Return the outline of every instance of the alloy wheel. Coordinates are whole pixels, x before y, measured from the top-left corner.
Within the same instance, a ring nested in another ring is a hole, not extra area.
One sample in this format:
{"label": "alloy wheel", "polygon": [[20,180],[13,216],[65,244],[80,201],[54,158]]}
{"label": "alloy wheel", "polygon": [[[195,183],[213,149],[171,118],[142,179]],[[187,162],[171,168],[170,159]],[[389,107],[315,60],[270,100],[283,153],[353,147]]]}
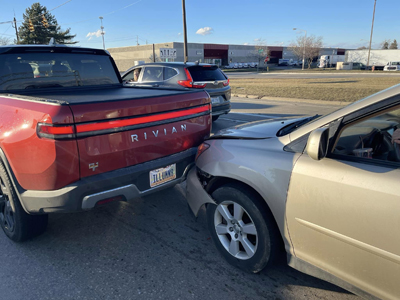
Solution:
{"label": "alloy wheel", "polygon": [[235,202],[231,201],[224,201],[217,206],[214,215],[214,224],[215,230],[220,241],[224,248],[234,257],[244,260],[250,259],[256,253],[258,241],[257,229],[252,219],[246,210],[242,206]]}

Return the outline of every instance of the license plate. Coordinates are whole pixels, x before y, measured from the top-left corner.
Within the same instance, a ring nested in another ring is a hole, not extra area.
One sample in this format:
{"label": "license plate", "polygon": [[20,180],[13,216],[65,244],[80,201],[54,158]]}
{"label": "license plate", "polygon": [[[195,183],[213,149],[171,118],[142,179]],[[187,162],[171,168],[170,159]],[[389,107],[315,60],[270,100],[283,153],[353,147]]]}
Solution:
{"label": "license plate", "polygon": [[212,104],[219,103],[220,102],[219,97],[214,97],[216,98],[211,98],[211,100]]}
{"label": "license plate", "polygon": [[150,177],[150,186],[153,187],[157,186],[170,181],[176,178],[176,164],[174,164],[161,168],[150,171],[149,175]]}

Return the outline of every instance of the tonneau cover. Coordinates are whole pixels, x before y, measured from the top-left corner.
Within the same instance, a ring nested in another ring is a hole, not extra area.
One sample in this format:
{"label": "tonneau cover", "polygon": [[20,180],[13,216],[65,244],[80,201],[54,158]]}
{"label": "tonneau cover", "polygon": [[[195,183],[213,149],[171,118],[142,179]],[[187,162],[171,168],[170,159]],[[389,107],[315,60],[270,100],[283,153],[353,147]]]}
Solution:
{"label": "tonneau cover", "polygon": [[107,101],[114,101],[129,100],[162,97],[199,92],[190,90],[185,91],[174,89],[160,89],[150,88],[130,87],[117,86],[113,87],[77,88],[50,89],[42,90],[38,89],[33,91],[32,90],[14,93],[16,94],[33,97],[37,100],[55,100],[73,105],[76,104],[84,104]]}

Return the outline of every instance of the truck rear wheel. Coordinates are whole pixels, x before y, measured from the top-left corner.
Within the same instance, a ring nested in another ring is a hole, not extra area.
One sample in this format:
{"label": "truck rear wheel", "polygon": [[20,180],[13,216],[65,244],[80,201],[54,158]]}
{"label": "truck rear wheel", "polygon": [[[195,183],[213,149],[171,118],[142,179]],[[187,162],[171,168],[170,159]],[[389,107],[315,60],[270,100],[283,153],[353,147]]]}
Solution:
{"label": "truck rear wheel", "polygon": [[21,242],[25,240],[38,235],[42,233],[46,230],[48,221],[48,215],[30,215],[26,213],[22,207],[11,182],[8,174],[3,164],[0,161],[0,223],[3,230],[10,239],[16,242]]}

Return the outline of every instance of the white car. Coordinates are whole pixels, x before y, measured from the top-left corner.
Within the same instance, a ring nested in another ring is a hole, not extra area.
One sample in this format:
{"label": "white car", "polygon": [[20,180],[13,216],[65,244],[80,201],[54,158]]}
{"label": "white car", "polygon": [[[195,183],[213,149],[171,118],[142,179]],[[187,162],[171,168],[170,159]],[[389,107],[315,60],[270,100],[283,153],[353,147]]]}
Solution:
{"label": "white car", "polygon": [[243,63],[243,68],[249,68],[249,64],[247,63]]}

